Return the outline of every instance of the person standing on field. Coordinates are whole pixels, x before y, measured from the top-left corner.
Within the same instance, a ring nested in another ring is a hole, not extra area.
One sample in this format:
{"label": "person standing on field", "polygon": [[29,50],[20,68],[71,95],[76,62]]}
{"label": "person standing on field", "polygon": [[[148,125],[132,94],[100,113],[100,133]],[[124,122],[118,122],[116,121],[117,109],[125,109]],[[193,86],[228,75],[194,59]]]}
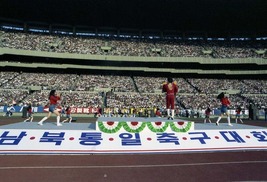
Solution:
{"label": "person standing on field", "polygon": [[58,110],[57,112],[57,106],[58,102],[60,99],[60,94],[57,93],[56,90],[51,90],[48,98],[49,100],[49,111],[47,115],[48,116],[45,116],[39,123],[38,121],[38,125],[43,125],[43,122],[48,119],[51,115],[53,113],[57,115],[57,126],[62,126],[62,124],[60,122],[60,114]]}
{"label": "person standing on field", "polygon": [[162,91],[164,93],[166,93],[166,101],[167,117],[169,121],[169,119],[173,120],[174,118],[175,111],[174,109],[174,105],[176,97],[177,91],[178,93],[178,88],[177,83],[173,81],[173,79],[169,77],[168,79],[167,77],[167,82],[163,84]]}
{"label": "person standing on field", "polygon": [[227,117],[228,124],[229,126],[233,126],[230,121],[230,116],[228,110],[229,105],[230,107],[230,99],[229,101],[228,97],[225,96],[224,92],[220,93],[217,97],[217,99],[219,99],[221,103],[221,114],[218,118],[216,122],[216,125],[219,126],[219,122],[223,116],[225,114]]}

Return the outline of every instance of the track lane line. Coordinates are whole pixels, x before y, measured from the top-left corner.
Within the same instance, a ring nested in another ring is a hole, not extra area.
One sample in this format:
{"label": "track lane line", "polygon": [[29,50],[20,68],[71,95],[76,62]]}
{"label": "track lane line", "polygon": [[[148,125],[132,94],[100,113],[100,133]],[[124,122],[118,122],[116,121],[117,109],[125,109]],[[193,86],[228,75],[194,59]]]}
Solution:
{"label": "track lane line", "polygon": [[234,161],[230,162],[216,162],[202,163],[198,163],[180,164],[168,164],[150,165],[129,165],[107,166],[17,166],[11,167],[13,166],[9,166],[3,167],[5,166],[0,167],[0,170],[19,169],[76,169],[95,168],[95,169],[102,168],[100,169],[107,168],[145,168],[164,167],[175,167],[194,166],[201,166],[216,165],[243,164],[258,164],[267,163],[267,161]]}

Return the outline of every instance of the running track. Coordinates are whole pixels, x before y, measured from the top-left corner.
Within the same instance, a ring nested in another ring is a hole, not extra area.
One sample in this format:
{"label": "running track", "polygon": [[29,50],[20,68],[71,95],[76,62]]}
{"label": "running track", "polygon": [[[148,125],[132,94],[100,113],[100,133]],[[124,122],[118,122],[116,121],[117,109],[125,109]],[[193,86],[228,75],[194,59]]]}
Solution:
{"label": "running track", "polygon": [[62,181],[67,182],[100,182],[104,181],[115,182],[139,182],[192,181],[267,181],[267,151],[252,151],[248,152],[232,152],[210,153],[169,154],[137,155],[47,155],[4,155],[0,156],[1,165],[0,168],[0,178],[5,182],[29,182],[33,181],[44,182]]}

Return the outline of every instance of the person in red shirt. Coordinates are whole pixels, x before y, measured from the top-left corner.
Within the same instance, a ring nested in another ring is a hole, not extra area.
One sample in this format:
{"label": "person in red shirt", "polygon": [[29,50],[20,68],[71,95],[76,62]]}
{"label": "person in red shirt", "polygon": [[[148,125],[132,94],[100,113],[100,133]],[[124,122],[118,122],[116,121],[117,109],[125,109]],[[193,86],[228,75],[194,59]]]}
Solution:
{"label": "person in red shirt", "polygon": [[208,106],[206,110],[205,111],[205,116],[204,123],[206,123],[207,119],[211,124],[210,116],[211,110],[209,106]]}
{"label": "person in red shirt", "polygon": [[29,119],[31,123],[33,119],[33,113],[31,104],[29,104],[27,108],[27,114],[28,118],[25,120],[23,121],[26,122],[27,122]]}
{"label": "person in red shirt", "polygon": [[242,110],[240,106],[238,106],[235,111],[236,113],[236,118],[235,119],[237,124],[238,122],[238,118],[242,124],[243,122],[241,118],[241,112]]}
{"label": "person in red shirt", "polygon": [[62,123],[67,122],[71,123],[72,119],[71,114],[71,109],[69,105],[65,110],[66,112],[66,119],[62,121]]}
{"label": "person in red shirt", "polygon": [[48,119],[51,115],[53,113],[57,115],[57,126],[62,126],[62,124],[60,122],[60,114],[57,110],[57,106],[58,102],[60,99],[60,94],[57,93],[56,90],[51,90],[49,96],[49,111],[47,115],[48,116],[45,116],[39,123],[38,121],[38,125],[43,125],[43,122]]}
{"label": "person in red shirt", "polygon": [[162,116],[159,108],[157,108],[156,111],[155,115],[159,118],[163,117]]}
{"label": "person in red shirt", "polygon": [[228,96],[227,98],[223,92],[221,93],[217,96],[217,99],[220,99],[221,105],[221,114],[217,120],[216,123],[217,127],[219,124],[219,122],[224,114],[227,116],[228,125],[231,126],[233,126],[230,121],[230,116],[228,112],[228,107],[230,106],[230,102],[228,98]]}
{"label": "person in red shirt", "polygon": [[[167,83],[164,83],[162,88],[162,92],[166,93],[166,103],[167,115],[168,119],[172,119],[173,121],[174,117],[174,104],[177,92],[178,92],[178,87],[176,82],[174,82],[172,78],[167,78]],[[171,114],[170,116],[170,112],[171,110]]]}

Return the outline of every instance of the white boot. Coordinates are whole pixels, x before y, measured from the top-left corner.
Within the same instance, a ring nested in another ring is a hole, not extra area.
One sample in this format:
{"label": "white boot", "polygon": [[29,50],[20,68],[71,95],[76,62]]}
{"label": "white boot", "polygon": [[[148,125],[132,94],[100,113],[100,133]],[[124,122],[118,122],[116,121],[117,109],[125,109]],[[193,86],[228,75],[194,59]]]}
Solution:
{"label": "white boot", "polygon": [[62,126],[62,124],[60,122],[60,116],[57,116],[57,126]]}
{"label": "white boot", "polygon": [[38,125],[43,125],[43,122],[48,119],[48,117],[44,117],[39,123],[38,121]]}
{"label": "white boot", "polygon": [[171,118],[173,121],[174,117],[174,109],[172,109],[171,112]]}
{"label": "white boot", "polygon": [[167,109],[167,118],[170,119],[170,109]]}
{"label": "white boot", "polygon": [[230,116],[227,117],[228,124],[229,126],[233,126],[230,122]]}
{"label": "white boot", "polygon": [[219,124],[220,119],[221,121],[221,116],[217,119],[216,123],[217,127]]}

